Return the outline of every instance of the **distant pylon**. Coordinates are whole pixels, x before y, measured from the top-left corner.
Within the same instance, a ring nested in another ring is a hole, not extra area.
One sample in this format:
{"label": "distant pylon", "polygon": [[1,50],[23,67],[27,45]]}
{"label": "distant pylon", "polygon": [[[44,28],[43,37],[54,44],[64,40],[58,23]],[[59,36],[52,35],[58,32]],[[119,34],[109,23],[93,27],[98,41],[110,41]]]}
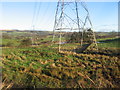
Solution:
{"label": "distant pylon", "polygon": [[[89,17],[89,12],[84,2],[80,2],[80,0],[76,0],[73,2],[65,2],[65,0],[59,0],[57,4],[56,14],[55,15],[55,19],[53,31],[53,38],[52,42],[54,42],[56,34],[55,33],[55,32],[59,32],[59,52],[61,48],[61,43],[62,31],[77,31],[81,32],[81,47],[83,44],[83,31],[90,28],[92,29],[93,28],[92,25],[91,21]],[[94,36],[95,38],[95,33]]]}

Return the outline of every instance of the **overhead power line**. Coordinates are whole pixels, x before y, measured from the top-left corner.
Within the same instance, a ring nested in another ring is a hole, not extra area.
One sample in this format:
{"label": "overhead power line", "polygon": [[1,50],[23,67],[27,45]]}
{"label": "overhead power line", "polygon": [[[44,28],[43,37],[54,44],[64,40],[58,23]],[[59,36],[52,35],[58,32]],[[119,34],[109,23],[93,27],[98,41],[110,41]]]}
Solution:
{"label": "overhead power line", "polygon": [[33,29],[34,30],[39,17],[40,10],[41,6],[41,2],[35,2],[34,6],[34,10],[33,15],[31,27],[32,25]]}

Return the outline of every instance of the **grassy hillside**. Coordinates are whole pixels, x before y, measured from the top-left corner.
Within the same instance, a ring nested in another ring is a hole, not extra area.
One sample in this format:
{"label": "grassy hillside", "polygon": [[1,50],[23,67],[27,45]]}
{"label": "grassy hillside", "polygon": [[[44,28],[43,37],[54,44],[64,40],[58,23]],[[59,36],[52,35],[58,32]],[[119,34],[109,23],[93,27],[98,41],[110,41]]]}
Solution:
{"label": "grassy hillside", "polygon": [[92,88],[115,87],[119,87],[118,78],[120,78],[119,75],[120,71],[119,70],[120,63],[119,61],[119,57],[115,56],[111,56],[95,54],[78,54],[66,52],[62,53],[58,53],[57,50],[50,48],[52,47],[46,47],[42,46],[38,48],[26,47],[28,48],[21,48],[7,49],[3,50],[3,65],[4,63],[3,70],[3,83],[5,83],[7,88],[7,84],[13,83],[13,87],[23,87],[31,87],[42,88],[46,87],[53,88],[86,88],[90,87]]}
{"label": "grassy hillside", "polygon": [[120,38],[116,38],[118,39],[114,39],[102,40],[101,43],[98,44],[99,47],[103,47],[112,48],[120,48]]}
{"label": "grassy hillside", "polygon": [[[40,43],[38,44],[40,45],[19,46],[22,40],[27,37],[31,37],[30,34],[25,35],[25,36],[22,34],[20,34],[24,36],[23,38],[18,38],[20,37],[12,36],[15,37],[11,39],[7,38],[3,38],[5,44],[6,43],[10,42],[10,41],[16,45],[11,47],[12,46],[3,47],[2,50],[2,64],[0,64],[2,67],[2,75],[3,87],[2,85],[3,90],[10,88],[62,88],[120,88],[120,61],[119,52],[120,48],[118,44],[120,43],[120,39],[107,40],[101,41],[105,43],[98,43],[98,51],[95,51],[90,48],[89,48],[83,53],[77,53],[68,51],[64,51],[58,52],[58,42],[55,42],[55,44],[51,43],[52,36],[48,34],[44,36],[37,36],[36,42]],[[64,43],[62,48],[69,50],[73,50],[73,49],[81,44],[78,43]]]}

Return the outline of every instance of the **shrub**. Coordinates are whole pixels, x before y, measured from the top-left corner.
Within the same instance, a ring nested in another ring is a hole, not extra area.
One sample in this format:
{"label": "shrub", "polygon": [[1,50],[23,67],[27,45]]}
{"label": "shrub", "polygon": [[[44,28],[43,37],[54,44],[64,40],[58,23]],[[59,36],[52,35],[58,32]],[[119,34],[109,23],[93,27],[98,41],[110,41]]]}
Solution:
{"label": "shrub", "polygon": [[11,36],[7,34],[3,34],[2,37],[4,39],[12,39],[12,37]]}
{"label": "shrub", "polygon": [[29,46],[33,43],[32,42],[30,38],[26,38],[28,39],[23,39],[21,42],[20,46]]}
{"label": "shrub", "polygon": [[82,38],[84,42],[87,43],[92,43],[94,40],[93,31],[90,29],[87,30],[83,32],[83,36],[82,37],[82,32],[74,32],[70,35],[71,34],[66,35],[66,37],[67,41],[73,43],[71,42],[76,43],[82,42],[81,41]]}

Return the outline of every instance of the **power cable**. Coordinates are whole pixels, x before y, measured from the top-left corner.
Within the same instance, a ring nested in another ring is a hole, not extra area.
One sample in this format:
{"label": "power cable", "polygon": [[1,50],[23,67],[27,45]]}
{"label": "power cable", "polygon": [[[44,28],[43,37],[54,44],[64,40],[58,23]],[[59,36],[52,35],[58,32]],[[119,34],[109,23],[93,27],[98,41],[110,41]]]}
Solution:
{"label": "power cable", "polygon": [[37,9],[36,17],[34,25],[36,25],[39,18],[40,17],[38,17],[40,12],[41,6],[41,2],[39,2],[38,11]]}
{"label": "power cable", "polygon": [[34,10],[32,20],[31,26],[34,30],[34,24],[36,13],[37,6],[37,2],[35,2],[34,6]]}

